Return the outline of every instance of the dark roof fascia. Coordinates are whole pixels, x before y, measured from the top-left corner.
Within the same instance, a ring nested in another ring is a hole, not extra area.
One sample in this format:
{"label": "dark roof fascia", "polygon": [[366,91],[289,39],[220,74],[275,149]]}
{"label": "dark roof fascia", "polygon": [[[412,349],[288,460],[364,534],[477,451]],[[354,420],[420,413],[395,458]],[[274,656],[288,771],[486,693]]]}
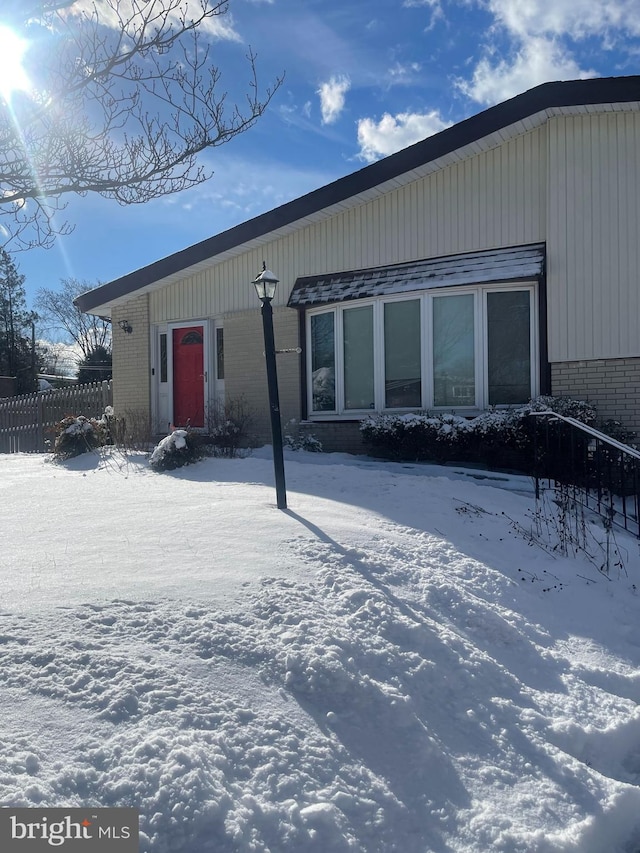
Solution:
{"label": "dark roof fascia", "polygon": [[640,76],[628,76],[545,83],[461,121],[442,131],[398,152],[252,219],[79,296],[74,302],[81,311],[89,311],[94,307],[134,293],[138,290],[229,250],[274,231],[373,188],[535,114],[545,110],[573,106],[640,101]]}

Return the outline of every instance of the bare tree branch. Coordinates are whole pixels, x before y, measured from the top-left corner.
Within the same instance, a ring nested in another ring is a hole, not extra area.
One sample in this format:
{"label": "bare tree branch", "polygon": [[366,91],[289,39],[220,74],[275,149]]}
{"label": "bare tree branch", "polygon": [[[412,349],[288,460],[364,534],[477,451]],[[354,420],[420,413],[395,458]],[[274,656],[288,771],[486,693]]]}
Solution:
{"label": "bare tree branch", "polygon": [[25,63],[34,88],[30,93],[15,93],[10,105],[0,99],[0,225],[12,249],[51,245],[58,234],[69,232],[70,224],[58,218],[68,195],[94,192],[123,204],[141,203],[192,187],[208,179],[212,173],[197,158],[206,150],[220,146],[252,127],[266,109],[283,78],[262,89],[259,85],[255,53],[248,51],[247,59],[248,81],[243,103],[228,103],[226,91],[221,91],[221,70],[212,62],[210,30],[228,11],[228,3],[199,0],[95,0],[91,6],[87,0],[10,0],[0,16],[29,38],[30,46]]}
{"label": "bare tree branch", "polygon": [[61,332],[68,341],[77,344],[85,359],[99,347],[111,351],[111,322],[95,315],[83,313],[73,304],[76,297],[97,285],[71,278],[61,281],[61,287],[55,290],[48,288],[39,288],[35,302],[42,331],[51,335],[55,339],[59,338]]}

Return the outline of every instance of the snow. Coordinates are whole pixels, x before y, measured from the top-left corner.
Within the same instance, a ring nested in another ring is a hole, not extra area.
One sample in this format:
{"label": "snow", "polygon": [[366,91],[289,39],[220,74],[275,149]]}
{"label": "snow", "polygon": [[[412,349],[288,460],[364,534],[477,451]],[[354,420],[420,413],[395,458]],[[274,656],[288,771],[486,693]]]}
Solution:
{"label": "snow", "polygon": [[583,522],[589,555],[564,547],[551,522],[553,503],[536,504],[528,478],[453,468],[389,463],[337,454],[285,453],[289,511],[276,510],[271,458],[267,447],[244,459],[208,459],[170,473],[153,473],[145,455],[101,451],[59,464],[39,455],[0,455],[2,614],[0,630],[0,804],[4,806],[135,806],[141,810],[141,851],[165,853],[343,853],[487,853],[638,853],[640,849],[640,636],[638,626],[640,563],[637,540],[617,532],[607,575],[601,571],[607,536],[597,519]]}
{"label": "snow", "polygon": [[165,456],[170,453],[175,448],[179,450],[186,448],[188,434],[186,430],[182,429],[175,429],[168,435],[161,440],[155,448],[152,453],[149,461],[152,468],[155,467],[164,460]]}

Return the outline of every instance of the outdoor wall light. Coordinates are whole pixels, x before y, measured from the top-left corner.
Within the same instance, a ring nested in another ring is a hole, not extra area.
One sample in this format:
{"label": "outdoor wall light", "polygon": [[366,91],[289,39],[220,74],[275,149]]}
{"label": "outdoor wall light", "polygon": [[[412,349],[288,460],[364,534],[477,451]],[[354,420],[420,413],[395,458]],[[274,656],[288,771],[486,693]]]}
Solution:
{"label": "outdoor wall light", "polygon": [[118,325],[123,331],[124,332],[128,334],[132,333],[133,329],[128,320],[123,319],[118,322]]}
{"label": "outdoor wall light", "polygon": [[263,325],[269,403],[272,438],[277,505],[278,509],[286,509],[287,505],[284,467],[282,429],[281,425],[276,363],[276,356],[273,325],[273,314],[271,302],[274,297],[278,280],[274,274],[265,267],[267,263],[263,262],[263,269],[252,283],[262,304],[261,310]]}

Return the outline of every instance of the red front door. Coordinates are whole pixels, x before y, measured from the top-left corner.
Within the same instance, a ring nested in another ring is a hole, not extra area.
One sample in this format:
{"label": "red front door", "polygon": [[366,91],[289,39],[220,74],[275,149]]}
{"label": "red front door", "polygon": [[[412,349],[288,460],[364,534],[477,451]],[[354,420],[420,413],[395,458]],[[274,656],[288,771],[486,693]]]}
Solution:
{"label": "red front door", "polygon": [[183,427],[189,425],[193,427],[204,427],[204,362],[203,325],[175,329],[173,331],[173,419],[175,427]]}

